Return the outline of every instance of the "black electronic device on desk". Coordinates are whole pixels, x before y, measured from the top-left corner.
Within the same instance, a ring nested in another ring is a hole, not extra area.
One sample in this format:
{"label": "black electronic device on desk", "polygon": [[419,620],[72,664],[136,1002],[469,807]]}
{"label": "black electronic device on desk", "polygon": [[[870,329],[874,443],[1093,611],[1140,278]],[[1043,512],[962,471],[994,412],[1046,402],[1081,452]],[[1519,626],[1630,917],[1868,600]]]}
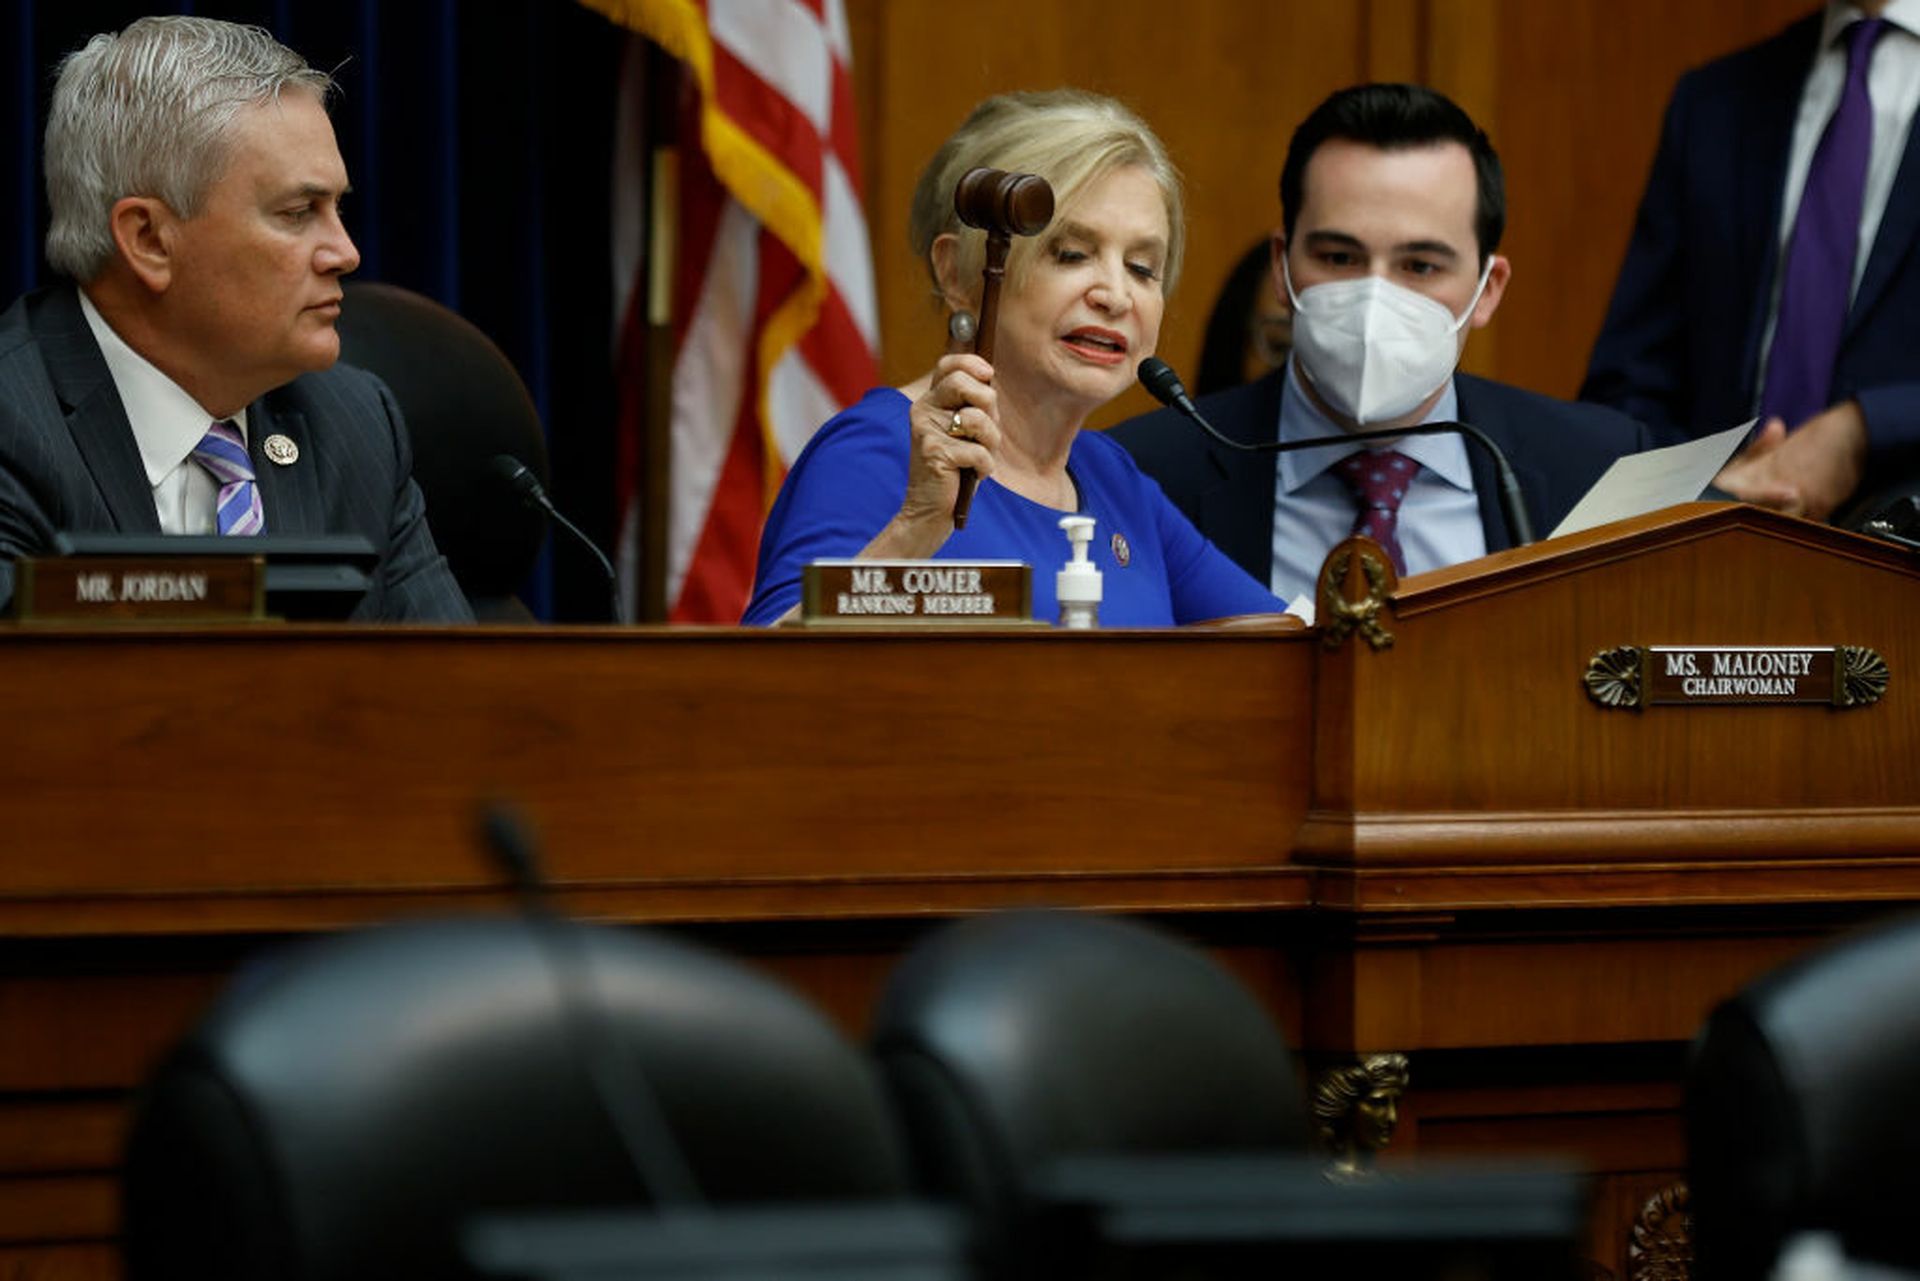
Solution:
{"label": "black electronic device on desk", "polygon": [[22,558],[15,562],[14,615],[22,620],[59,623],[192,622],[249,621],[273,616],[290,620],[340,620],[350,615],[369,590],[379,557],[370,540],[358,535],[182,536],[104,532],[56,533],[52,555]]}

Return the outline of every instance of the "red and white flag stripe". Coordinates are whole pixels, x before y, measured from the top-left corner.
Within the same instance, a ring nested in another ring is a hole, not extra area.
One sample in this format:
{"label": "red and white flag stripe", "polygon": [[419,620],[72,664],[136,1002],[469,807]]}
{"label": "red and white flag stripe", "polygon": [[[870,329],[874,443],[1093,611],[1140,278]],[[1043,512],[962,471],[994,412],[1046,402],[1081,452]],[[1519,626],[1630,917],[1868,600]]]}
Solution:
{"label": "red and white flag stripe", "polygon": [[[687,63],[699,88],[698,109],[687,112],[681,157],[672,403],[667,596],[673,621],[735,621],[748,599],[761,522],[788,464],[824,420],[859,397],[877,376],[877,312],[867,230],[860,196],[856,118],[850,76],[851,57],[842,0],[584,0],[590,5],[656,41]],[[631,297],[634,277],[616,281],[628,337],[645,317]],[[623,495],[623,547],[637,521]],[[623,428],[638,425],[637,409],[623,405]]]}

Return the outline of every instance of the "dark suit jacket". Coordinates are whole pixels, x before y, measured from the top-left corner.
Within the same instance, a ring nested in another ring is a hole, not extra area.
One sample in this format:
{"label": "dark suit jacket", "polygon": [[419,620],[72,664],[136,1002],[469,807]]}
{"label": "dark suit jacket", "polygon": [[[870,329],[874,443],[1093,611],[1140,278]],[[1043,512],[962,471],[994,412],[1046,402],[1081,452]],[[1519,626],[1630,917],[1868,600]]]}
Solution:
{"label": "dark suit jacket", "polygon": [[[1454,376],[1461,420],[1481,429],[1506,453],[1522,489],[1536,534],[1543,536],[1559,522],[1614,459],[1651,446],[1642,426],[1610,410],[1565,402],[1465,374]],[[1176,411],[1165,408],[1118,425],[1110,432],[1210,540],[1264,584],[1272,574],[1276,455],[1232,450],[1210,439]],[[1201,398],[1197,404],[1209,421],[1228,438],[1248,444],[1276,440],[1286,370],[1282,368],[1248,384]],[[1495,468],[1482,450],[1467,446],[1488,552],[1507,549],[1516,539],[1500,509]]]}
{"label": "dark suit jacket", "polygon": [[[1635,228],[1602,332],[1594,347],[1582,398],[1619,408],[1670,440],[1730,427],[1751,416],[1769,302],[1778,264],[1778,232],[1789,149],[1802,88],[1813,63],[1821,24],[1818,13],[1769,40],[1685,74],[1673,94]],[[1920,198],[1920,130],[1912,130],[1857,292],[1837,362],[1832,400],[1858,399],[1868,423],[1876,470],[1920,465]]]}
{"label": "dark suit jacket", "polygon": [[[421,492],[411,478],[411,449],[397,406],[382,383],[358,368],[339,366],[301,377],[248,406],[248,436],[268,529],[271,534],[361,534],[381,554],[375,583],[352,617],[362,620],[470,622],[473,614],[428,531]],[[0,316],[0,605],[12,599],[12,557],[48,551],[56,531],[161,532],[136,440],[104,359],[84,318],[76,289],[63,285],[25,296]],[[275,432],[291,438],[299,448],[299,460],[284,468],[265,461],[260,444]]]}

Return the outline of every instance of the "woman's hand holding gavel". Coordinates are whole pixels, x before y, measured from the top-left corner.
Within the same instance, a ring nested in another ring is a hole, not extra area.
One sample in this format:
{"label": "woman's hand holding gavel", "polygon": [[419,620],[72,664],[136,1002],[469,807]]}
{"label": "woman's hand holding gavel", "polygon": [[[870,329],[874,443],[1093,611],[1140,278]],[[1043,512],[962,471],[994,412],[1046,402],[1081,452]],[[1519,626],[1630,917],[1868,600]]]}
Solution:
{"label": "woman's hand holding gavel", "polygon": [[[989,168],[976,168],[963,175],[954,192],[955,212],[962,223],[987,231],[982,293],[974,349],[987,368],[972,375],[983,385],[991,380],[991,365],[999,294],[1012,235],[1035,235],[1048,225],[1055,209],[1052,187],[1041,177]],[[964,528],[980,469],[962,464],[952,511],[953,528]],[[946,426],[951,436],[961,437],[972,414],[953,417]],[[950,368],[944,359],[936,371],[933,394],[938,392]],[[990,414],[995,444],[998,438],[997,416]],[[916,433],[921,427],[916,413]]]}
{"label": "woman's hand holding gavel", "polygon": [[961,523],[954,517],[962,478],[991,474],[1001,437],[992,367],[977,354],[963,353],[944,356],[936,366],[930,388],[914,403],[910,414],[911,436],[907,491],[888,538],[889,554],[906,557],[925,557],[935,552]]}

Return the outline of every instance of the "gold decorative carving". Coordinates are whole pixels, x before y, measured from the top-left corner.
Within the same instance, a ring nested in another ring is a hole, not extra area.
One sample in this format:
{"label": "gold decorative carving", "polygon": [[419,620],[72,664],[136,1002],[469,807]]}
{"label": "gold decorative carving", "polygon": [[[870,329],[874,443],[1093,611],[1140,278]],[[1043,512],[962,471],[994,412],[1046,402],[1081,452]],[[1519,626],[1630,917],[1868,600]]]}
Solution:
{"label": "gold decorative carving", "polygon": [[1630,1229],[1626,1255],[1625,1281],[1687,1281],[1690,1274],[1693,1254],[1688,1187],[1682,1180],[1660,1189],[1642,1207]]}
{"label": "gold decorative carving", "polygon": [[1840,668],[1840,677],[1835,686],[1835,704],[1842,707],[1863,706],[1877,702],[1888,686],[1890,675],[1885,659],[1871,648],[1854,646],[1839,646],[1837,652]]}
{"label": "gold decorative carving", "polygon": [[[1339,544],[1323,565],[1317,585],[1316,621],[1321,625],[1323,646],[1337,650],[1355,630],[1375,651],[1392,646],[1394,637],[1382,624],[1381,613],[1397,584],[1397,576],[1379,545],[1361,536]],[[1356,599],[1349,595],[1348,583],[1355,553],[1365,581],[1363,593]]]}
{"label": "gold decorative carving", "polygon": [[1642,696],[1642,651],[1637,646],[1621,646],[1598,652],[1590,661],[1584,679],[1588,694],[1595,701],[1607,707],[1640,707]]}
{"label": "gold decorative carving", "polygon": [[1363,1179],[1372,1175],[1375,1155],[1389,1145],[1397,1125],[1399,1103],[1409,1084],[1409,1061],[1405,1054],[1388,1052],[1361,1056],[1356,1062],[1329,1069],[1320,1076],[1312,1092],[1311,1109],[1319,1141],[1330,1155],[1327,1177],[1342,1182]]}

